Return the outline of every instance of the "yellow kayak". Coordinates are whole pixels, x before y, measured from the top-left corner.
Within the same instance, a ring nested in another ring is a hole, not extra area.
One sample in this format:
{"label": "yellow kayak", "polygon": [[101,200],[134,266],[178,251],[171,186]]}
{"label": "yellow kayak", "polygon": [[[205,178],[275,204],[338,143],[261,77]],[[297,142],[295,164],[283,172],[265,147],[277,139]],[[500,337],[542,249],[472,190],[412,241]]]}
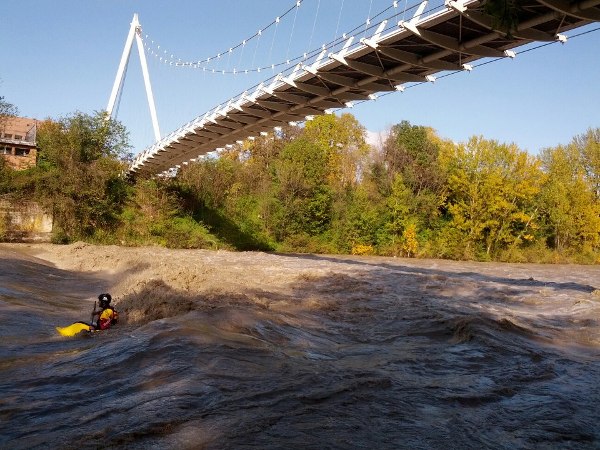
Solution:
{"label": "yellow kayak", "polygon": [[84,331],[88,332],[92,331],[90,325],[82,322],[77,322],[65,327],[56,327],[56,331],[63,336],[71,337],[76,335]]}

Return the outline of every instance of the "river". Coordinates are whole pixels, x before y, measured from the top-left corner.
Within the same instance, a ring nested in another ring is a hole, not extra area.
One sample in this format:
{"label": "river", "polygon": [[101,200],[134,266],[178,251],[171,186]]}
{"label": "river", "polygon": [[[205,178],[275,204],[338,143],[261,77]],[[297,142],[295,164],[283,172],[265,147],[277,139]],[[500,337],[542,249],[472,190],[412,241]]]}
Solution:
{"label": "river", "polygon": [[[600,266],[480,263],[369,257],[352,257],[94,246],[79,243],[67,246],[43,244],[0,244],[0,449],[89,448],[146,449],[357,449],[599,449],[600,441]],[[71,338],[60,337],[53,327],[89,318],[97,294],[110,291],[121,314],[120,324],[107,331]]]}

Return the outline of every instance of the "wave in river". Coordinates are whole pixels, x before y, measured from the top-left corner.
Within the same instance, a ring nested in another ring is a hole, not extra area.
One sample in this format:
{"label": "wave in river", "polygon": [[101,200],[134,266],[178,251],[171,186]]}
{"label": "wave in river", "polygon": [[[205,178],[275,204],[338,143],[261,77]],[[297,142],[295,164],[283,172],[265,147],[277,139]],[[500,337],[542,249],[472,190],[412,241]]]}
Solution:
{"label": "wave in river", "polygon": [[[482,272],[458,270],[457,266],[429,268],[379,260],[339,260],[270,255],[270,261],[297,271],[285,289],[252,286],[233,292],[225,289],[191,290],[177,289],[159,277],[150,278],[115,297],[123,321],[110,331],[74,338],[61,338],[52,327],[87,318],[97,292],[107,289],[107,273],[67,271],[17,251],[0,249],[0,394],[0,447],[15,449],[50,448],[111,448],[144,449],[167,448],[321,448],[474,448],[599,448],[600,350],[597,291],[585,280],[563,283],[549,278],[543,284],[529,279]],[[232,258],[252,258],[252,254],[232,254]],[[199,271],[200,260],[189,271]]]}

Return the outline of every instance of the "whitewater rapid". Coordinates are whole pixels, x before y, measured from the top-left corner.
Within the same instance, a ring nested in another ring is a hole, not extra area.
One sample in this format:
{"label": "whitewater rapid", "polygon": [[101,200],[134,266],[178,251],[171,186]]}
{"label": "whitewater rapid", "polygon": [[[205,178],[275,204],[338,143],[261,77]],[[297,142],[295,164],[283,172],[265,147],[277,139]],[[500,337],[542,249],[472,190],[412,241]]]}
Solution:
{"label": "whitewater rapid", "polygon": [[[0,449],[75,448],[170,449],[308,448],[429,449],[600,448],[600,269],[596,266],[553,266],[253,253],[239,253],[86,246],[0,245]],[[59,337],[53,327],[88,319],[97,293],[111,291],[124,320],[110,331],[73,338]]]}

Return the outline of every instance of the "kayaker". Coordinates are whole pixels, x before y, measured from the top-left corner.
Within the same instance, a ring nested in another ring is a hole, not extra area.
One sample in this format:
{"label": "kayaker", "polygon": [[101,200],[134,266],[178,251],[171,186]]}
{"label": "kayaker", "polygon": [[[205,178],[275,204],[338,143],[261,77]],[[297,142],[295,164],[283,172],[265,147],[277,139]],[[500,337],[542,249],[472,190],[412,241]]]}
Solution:
{"label": "kayaker", "polygon": [[[118,318],[118,314],[116,310],[110,305],[112,298],[109,293],[103,293],[98,296],[100,310],[92,312],[92,324],[93,330],[104,330],[117,323]],[[93,317],[98,315],[98,319],[94,321]]]}
{"label": "kayaker", "polygon": [[72,337],[84,331],[89,332],[105,330],[117,323],[118,317],[118,313],[110,304],[112,299],[111,295],[107,293],[103,293],[98,296],[100,309],[96,312],[96,302],[93,310],[90,323],[82,322],[77,322],[65,327],[56,327],[56,331],[63,336],[67,336]]}

